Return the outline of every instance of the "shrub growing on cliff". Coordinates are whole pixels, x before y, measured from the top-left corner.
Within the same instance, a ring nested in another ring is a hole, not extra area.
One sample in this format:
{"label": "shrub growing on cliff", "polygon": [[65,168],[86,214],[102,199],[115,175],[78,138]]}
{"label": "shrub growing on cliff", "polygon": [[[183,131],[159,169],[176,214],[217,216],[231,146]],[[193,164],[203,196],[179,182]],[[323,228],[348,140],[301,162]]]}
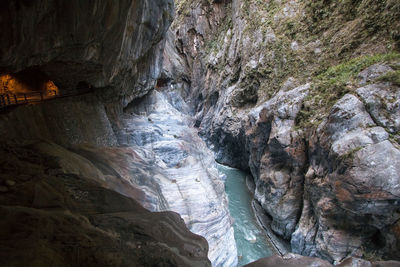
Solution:
{"label": "shrub growing on cliff", "polygon": [[[310,128],[319,124],[329,111],[332,106],[343,96],[347,93],[351,93],[356,88],[355,84],[356,84],[355,78],[361,71],[376,63],[391,62],[400,60],[400,53],[395,52],[391,53],[357,57],[341,64],[329,68],[325,71],[313,78],[313,82],[309,96],[305,99],[305,103],[299,113],[296,119],[297,126],[301,128]],[[395,82],[398,82],[399,77],[398,70],[384,75],[381,79]]]}
{"label": "shrub growing on cliff", "polygon": [[396,70],[396,71],[386,73],[385,75],[381,76],[378,80],[385,82],[390,82],[397,86],[400,86],[400,70]]}

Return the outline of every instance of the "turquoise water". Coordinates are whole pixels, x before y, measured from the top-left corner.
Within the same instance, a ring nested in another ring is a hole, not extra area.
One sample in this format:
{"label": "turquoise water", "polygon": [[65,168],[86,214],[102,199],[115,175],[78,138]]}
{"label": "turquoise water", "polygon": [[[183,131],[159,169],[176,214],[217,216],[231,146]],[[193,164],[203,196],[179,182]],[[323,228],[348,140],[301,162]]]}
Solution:
{"label": "turquoise water", "polygon": [[251,206],[252,196],[247,188],[245,178],[247,174],[239,170],[228,167],[222,165],[218,165],[219,172],[226,175],[225,188],[229,201],[229,209],[234,221],[234,234],[237,246],[239,261],[239,266],[242,266],[248,263],[258,260],[258,259],[272,255],[271,251],[267,244],[267,240],[263,231],[257,223]]}

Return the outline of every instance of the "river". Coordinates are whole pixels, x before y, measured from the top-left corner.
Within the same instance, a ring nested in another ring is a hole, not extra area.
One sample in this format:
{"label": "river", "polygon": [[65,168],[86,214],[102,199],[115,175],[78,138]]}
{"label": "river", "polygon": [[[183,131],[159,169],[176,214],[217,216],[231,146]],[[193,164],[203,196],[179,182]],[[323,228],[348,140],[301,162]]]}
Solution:
{"label": "river", "polygon": [[228,196],[230,213],[234,220],[234,235],[237,247],[239,260],[239,267],[262,258],[273,254],[268,245],[267,240],[263,231],[257,222],[251,206],[252,196],[246,185],[246,173],[239,170],[221,165],[218,164],[218,171],[226,176],[225,185],[225,190]]}

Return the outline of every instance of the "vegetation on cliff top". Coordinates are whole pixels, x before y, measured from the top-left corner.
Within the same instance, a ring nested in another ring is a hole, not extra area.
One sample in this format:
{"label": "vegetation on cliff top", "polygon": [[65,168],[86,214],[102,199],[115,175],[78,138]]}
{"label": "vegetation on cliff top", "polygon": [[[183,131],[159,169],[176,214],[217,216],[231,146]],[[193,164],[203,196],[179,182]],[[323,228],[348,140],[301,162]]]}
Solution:
{"label": "vegetation on cliff top", "polygon": [[289,59],[285,65],[281,66],[272,61],[266,64],[274,64],[275,70],[268,78],[268,82],[263,88],[267,93],[259,92],[267,98],[275,94],[288,77],[293,77],[302,83],[307,79],[319,74],[329,67],[345,62],[350,58],[365,55],[371,55],[379,53],[387,53],[391,51],[400,49],[400,2],[395,0],[384,0],[380,1],[368,0],[345,0],[341,1],[321,0],[311,1],[307,0],[295,1],[290,0],[280,1],[253,1],[244,1],[242,13],[246,22],[246,32],[250,35],[260,29],[266,32],[273,31],[280,46],[265,45],[260,52],[267,55],[271,48],[280,59]]}
{"label": "vegetation on cliff top", "polygon": [[400,70],[395,70],[397,71],[389,72],[380,77],[378,80],[385,82],[390,82],[395,85],[400,87]]}
{"label": "vegetation on cliff top", "polygon": [[[210,71],[218,74],[220,87],[236,84],[239,89],[255,83],[259,84],[257,92],[258,96],[258,103],[264,102],[275,95],[289,78],[297,85],[312,81],[312,87],[310,95],[306,100],[297,120],[297,127],[312,127],[318,124],[337,100],[345,94],[353,90],[355,76],[363,69],[375,63],[397,60],[399,54],[391,51],[400,51],[400,2],[396,0],[343,0],[339,1],[329,0],[268,0],[248,0],[239,2],[240,6],[236,13],[230,10],[231,1],[222,1],[227,7],[225,19],[218,23],[219,27],[214,33],[204,37],[204,58],[222,53],[226,56],[218,57],[216,64],[207,65]],[[209,0],[178,0],[178,17],[186,16],[189,9],[197,4],[207,5],[211,8],[214,2]],[[239,45],[237,62],[227,56],[229,48],[226,44],[228,30]],[[399,71],[397,70],[380,78],[399,85]],[[247,67],[252,60],[257,63],[256,67]],[[234,71],[227,72],[224,67],[231,65]]]}
{"label": "vegetation on cliff top", "polygon": [[[297,126],[304,128],[310,128],[319,124],[329,111],[332,106],[343,96],[348,93],[352,93],[356,88],[357,81],[356,80],[357,75],[363,70],[372,65],[378,63],[387,63],[389,64],[396,61],[400,61],[400,53],[392,52],[392,53],[358,57],[338,65],[329,68],[324,72],[314,77],[313,79],[310,93],[306,99],[296,119]],[[389,81],[394,83],[399,82],[399,74],[398,70],[393,72],[390,72],[380,78],[380,80]]]}

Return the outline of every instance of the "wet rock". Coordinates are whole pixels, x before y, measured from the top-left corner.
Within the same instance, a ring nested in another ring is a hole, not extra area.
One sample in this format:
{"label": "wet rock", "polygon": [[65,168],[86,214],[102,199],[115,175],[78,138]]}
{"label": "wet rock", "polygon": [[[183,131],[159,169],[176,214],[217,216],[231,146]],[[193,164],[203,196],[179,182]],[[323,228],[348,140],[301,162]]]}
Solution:
{"label": "wet rock", "polygon": [[255,185],[253,177],[251,175],[247,175],[246,178],[246,185],[249,191],[253,194],[255,193],[256,185]]}

